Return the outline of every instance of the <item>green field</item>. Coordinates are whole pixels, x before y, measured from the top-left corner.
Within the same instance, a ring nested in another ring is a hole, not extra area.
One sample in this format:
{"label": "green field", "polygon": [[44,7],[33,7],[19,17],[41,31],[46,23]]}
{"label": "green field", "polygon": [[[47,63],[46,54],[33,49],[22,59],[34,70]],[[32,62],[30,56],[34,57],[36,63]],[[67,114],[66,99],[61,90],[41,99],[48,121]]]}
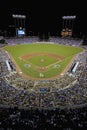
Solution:
{"label": "green field", "polygon": [[[29,59],[29,62],[34,64],[35,65],[44,67],[54,63],[58,61],[54,58],[47,56],[43,56],[45,55],[41,56],[43,55],[39,56],[35,56]],[[41,61],[42,59],[42,63]]]}
{"label": "green field", "polygon": [[[20,68],[22,73],[30,77],[35,78],[51,78],[61,74],[64,69],[70,62],[73,57],[78,53],[82,51],[83,51],[83,49],[79,47],[75,47],[62,45],[56,44],[48,44],[40,43],[42,44],[37,43],[39,44],[23,44],[11,46],[5,46],[4,49],[9,52],[10,55],[12,56],[16,63],[19,67]],[[57,57],[60,56],[60,58]],[[62,56],[62,60],[61,58]]]}

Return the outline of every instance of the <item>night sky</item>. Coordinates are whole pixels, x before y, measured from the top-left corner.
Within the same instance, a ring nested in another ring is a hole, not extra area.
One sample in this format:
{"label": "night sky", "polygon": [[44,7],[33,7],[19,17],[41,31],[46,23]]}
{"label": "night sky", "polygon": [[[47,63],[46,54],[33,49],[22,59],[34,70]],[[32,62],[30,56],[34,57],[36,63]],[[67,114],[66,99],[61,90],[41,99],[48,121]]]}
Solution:
{"label": "night sky", "polygon": [[47,1],[41,1],[43,0],[39,1],[41,2],[32,0],[31,1],[27,0],[10,0],[3,0],[0,5],[0,29],[7,30],[9,26],[10,25],[14,25],[14,21],[12,17],[12,14],[17,14],[26,15],[26,28],[27,32],[46,32],[44,31],[50,32],[56,34],[60,33],[60,32],[62,28],[62,24],[63,20],[62,21],[62,16],[67,16],[76,15],[76,18],[74,22],[74,31],[77,33],[81,33],[86,34],[87,26],[87,20],[86,16],[87,10],[86,3],[84,3],[80,1],[79,2],[75,1],[63,1],[65,0],[57,1],[53,1],[53,0],[49,2]]}

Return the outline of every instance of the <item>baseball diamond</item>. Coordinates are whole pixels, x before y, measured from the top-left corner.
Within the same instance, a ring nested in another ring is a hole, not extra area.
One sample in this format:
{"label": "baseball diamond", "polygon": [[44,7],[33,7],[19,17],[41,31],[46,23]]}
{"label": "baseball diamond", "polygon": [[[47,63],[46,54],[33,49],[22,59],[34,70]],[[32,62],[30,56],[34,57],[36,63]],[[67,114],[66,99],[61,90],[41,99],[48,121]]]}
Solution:
{"label": "baseball diamond", "polygon": [[[10,46],[6,46],[3,48],[7,51],[14,62],[16,66],[17,70],[20,74],[21,71],[21,75],[22,75],[28,78],[43,79],[52,79],[56,77],[58,77],[62,74],[66,72],[69,68],[69,66],[76,55],[77,54],[83,50],[82,48],[78,47],[68,46],[56,44],[52,44],[48,43],[47,44],[41,43],[43,44],[39,43],[35,44],[34,43],[32,44],[22,44],[13,46],[9,45]],[[42,74],[43,74],[43,76],[39,76]],[[59,67],[54,67],[57,66]]]}

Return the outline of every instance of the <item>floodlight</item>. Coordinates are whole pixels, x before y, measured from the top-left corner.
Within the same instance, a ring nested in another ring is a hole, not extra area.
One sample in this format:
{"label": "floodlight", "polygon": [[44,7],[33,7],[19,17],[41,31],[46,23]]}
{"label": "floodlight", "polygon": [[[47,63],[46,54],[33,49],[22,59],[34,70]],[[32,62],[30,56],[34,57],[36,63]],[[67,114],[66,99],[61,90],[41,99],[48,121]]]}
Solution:
{"label": "floodlight", "polygon": [[65,20],[74,19],[77,17],[75,16],[63,16],[62,19],[67,19]]}
{"label": "floodlight", "polygon": [[21,18],[25,19],[27,17],[25,15],[21,15],[13,14],[12,17],[14,18],[18,18],[23,19]]}

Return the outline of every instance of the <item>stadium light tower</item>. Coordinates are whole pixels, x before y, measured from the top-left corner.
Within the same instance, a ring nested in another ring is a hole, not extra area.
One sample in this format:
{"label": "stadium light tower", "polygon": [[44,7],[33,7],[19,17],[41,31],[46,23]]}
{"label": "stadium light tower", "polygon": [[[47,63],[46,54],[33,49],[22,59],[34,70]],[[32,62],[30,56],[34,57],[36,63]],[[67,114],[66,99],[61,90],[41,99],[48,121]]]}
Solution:
{"label": "stadium light tower", "polygon": [[73,28],[74,21],[76,17],[75,15],[73,16],[64,16],[62,17],[63,21],[62,32],[62,36],[72,36]]}
{"label": "stadium light tower", "polygon": [[16,37],[18,35],[17,30],[20,29],[20,28],[25,30],[25,22],[26,16],[25,15],[21,15],[13,14],[12,16],[14,19],[14,24],[16,31]]}

